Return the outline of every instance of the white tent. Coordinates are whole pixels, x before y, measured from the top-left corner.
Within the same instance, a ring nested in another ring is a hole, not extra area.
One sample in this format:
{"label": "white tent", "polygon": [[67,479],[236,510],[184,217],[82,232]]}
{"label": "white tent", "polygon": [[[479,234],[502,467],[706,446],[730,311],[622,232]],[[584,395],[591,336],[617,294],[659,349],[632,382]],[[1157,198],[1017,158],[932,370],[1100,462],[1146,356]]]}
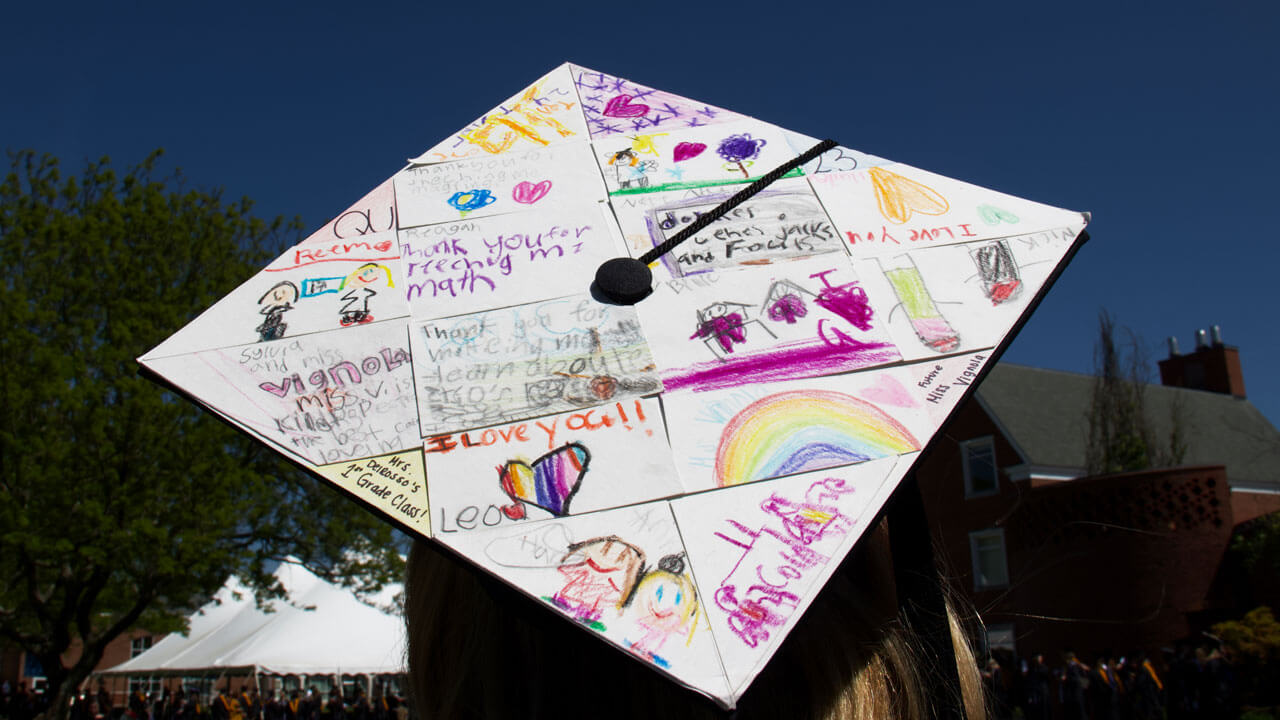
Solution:
{"label": "white tent", "polygon": [[[108,674],[148,675],[195,674],[211,670],[301,675],[358,674],[372,675],[404,671],[404,627],[402,617],[362,602],[350,590],[325,582],[301,566],[283,562],[275,574],[289,594],[288,600],[268,602],[262,610],[257,607],[252,593],[234,576],[216,593],[215,599],[191,616],[188,635],[170,634],[140,655],[104,672]],[[393,599],[400,589],[399,585],[386,588],[373,602],[384,607],[393,605]]]}

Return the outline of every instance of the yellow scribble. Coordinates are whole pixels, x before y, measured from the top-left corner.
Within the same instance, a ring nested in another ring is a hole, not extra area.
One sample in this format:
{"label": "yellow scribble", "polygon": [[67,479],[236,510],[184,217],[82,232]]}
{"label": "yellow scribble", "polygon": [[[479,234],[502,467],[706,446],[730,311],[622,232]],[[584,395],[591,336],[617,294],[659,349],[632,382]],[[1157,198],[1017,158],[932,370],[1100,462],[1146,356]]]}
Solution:
{"label": "yellow scribble", "polygon": [[657,156],[661,155],[659,151],[653,143],[656,138],[668,135],[670,133],[656,133],[652,134],[644,134],[632,136],[632,150],[637,154],[651,154]]}
{"label": "yellow scribble", "polygon": [[555,131],[561,138],[575,134],[551,115],[556,109],[568,108],[566,103],[556,103],[546,107],[538,106],[535,101],[539,94],[539,86],[535,84],[525,91],[506,115],[490,114],[479,127],[461,133],[461,137],[493,155],[509,150],[521,137],[541,146],[547,146],[550,141],[544,138],[534,126],[542,126]]}
{"label": "yellow scribble", "polygon": [[873,167],[868,171],[874,187],[880,212],[886,219],[898,224],[906,223],[915,212],[927,215],[941,215],[949,210],[949,204],[945,198],[933,189],[918,182],[879,167]]}
{"label": "yellow scribble", "polygon": [[834,516],[832,513],[826,512],[812,508],[801,509],[798,514],[804,518],[813,522],[824,525],[829,524],[832,520]]}

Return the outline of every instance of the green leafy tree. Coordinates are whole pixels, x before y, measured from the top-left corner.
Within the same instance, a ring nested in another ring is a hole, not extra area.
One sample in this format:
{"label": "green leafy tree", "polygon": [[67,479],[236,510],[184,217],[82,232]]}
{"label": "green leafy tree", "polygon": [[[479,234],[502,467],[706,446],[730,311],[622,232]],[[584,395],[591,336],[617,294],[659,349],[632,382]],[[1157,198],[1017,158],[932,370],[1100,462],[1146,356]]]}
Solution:
{"label": "green leafy tree", "polygon": [[1246,702],[1260,704],[1273,704],[1280,700],[1280,625],[1269,606],[1260,606],[1246,613],[1241,619],[1222,622],[1212,626],[1212,633],[1219,637],[1241,680]]}
{"label": "green leafy tree", "polygon": [[105,158],[66,178],[55,159],[27,151],[10,154],[11,166],[0,188],[0,355],[5,361],[0,380],[0,638],[38,658],[48,676],[52,715],[66,716],[69,698],[101,659],[106,644],[134,626],[157,632],[181,630],[186,614],[208,600],[233,572],[252,585],[261,601],[283,593],[269,573],[276,562],[290,556],[323,576],[373,590],[401,571],[390,527],[280,459],[277,454],[140,376],[134,358],[153,347],[246,278],[298,236],[299,224],[254,219],[248,199],[226,203],[220,193],[188,189],[179,173],[156,179],[158,152],[121,177]]}

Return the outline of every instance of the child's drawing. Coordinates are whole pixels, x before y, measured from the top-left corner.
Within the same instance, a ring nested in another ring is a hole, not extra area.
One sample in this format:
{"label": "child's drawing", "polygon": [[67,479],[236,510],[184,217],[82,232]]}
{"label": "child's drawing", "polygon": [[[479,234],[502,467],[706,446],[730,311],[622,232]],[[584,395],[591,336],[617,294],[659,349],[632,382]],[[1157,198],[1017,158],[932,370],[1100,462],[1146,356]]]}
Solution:
{"label": "child's drawing", "polygon": [[378,293],[372,287],[384,281],[387,288],[395,288],[391,272],[386,266],[375,263],[367,263],[358,267],[344,279],[338,288],[339,292],[347,290],[340,298],[344,303],[340,310],[340,324],[344,327],[372,322],[374,318],[369,308],[369,300]]}
{"label": "child's drawing", "polygon": [[725,169],[731,171],[735,170],[741,172],[744,178],[749,178],[750,174],[747,169],[760,154],[761,150],[767,143],[766,139],[752,137],[749,133],[732,135],[721,140],[717,148],[717,154],[726,161]]}
{"label": "child's drawing", "polygon": [[747,324],[756,324],[772,337],[777,337],[758,320],[750,317],[747,304],[724,301],[719,301],[697,311],[697,327],[690,339],[701,339],[717,358],[723,358],[725,354],[734,353],[734,344],[743,344],[747,342],[746,329]]}
{"label": "child's drawing", "polygon": [[640,160],[635,152],[630,147],[615,152],[610,155],[607,163],[613,170],[617,186],[622,189],[641,188],[648,187],[651,182],[647,175],[657,166],[653,160]]}
{"label": "child's drawing", "polygon": [[960,336],[941,313],[929,292],[919,271],[909,255],[904,254],[892,261],[896,266],[885,269],[884,274],[892,287],[920,342],[933,351],[940,353],[954,352],[960,346]]}
{"label": "child's drawing", "polygon": [[1000,240],[991,243],[979,245],[970,250],[970,254],[977,266],[985,295],[990,299],[993,305],[999,305],[1014,299],[1021,293],[1022,284],[1019,275],[1019,270],[1007,241]]}
{"label": "child's drawing", "polygon": [[942,215],[950,209],[950,205],[944,197],[931,188],[921,183],[880,167],[873,167],[868,172],[875,189],[876,197],[881,214],[890,221],[899,224],[904,224],[910,219],[913,213],[928,215]]}
{"label": "child's drawing", "polygon": [[491,190],[484,188],[476,188],[468,190],[455,192],[448,198],[447,203],[460,213],[460,217],[466,217],[468,213],[485,207],[497,201]]}
{"label": "child's drawing", "polygon": [[[898,361],[902,357],[878,320],[874,295],[865,288],[845,258],[834,254],[774,265],[751,267],[660,284],[649,298],[637,305],[643,326],[660,368],[665,389],[669,392],[687,389],[700,392],[744,383],[826,375]],[[670,321],[691,308],[698,308],[692,333]],[[879,299],[886,311],[893,303],[888,289],[879,289]],[[729,302],[728,297],[755,302]]]}
{"label": "child's drawing", "polygon": [[684,636],[689,641],[696,627],[698,616],[698,596],[692,579],[685,574],[685,559],[683,553],[660,558],[656,569],[646,572],[636,586],[629,604],[635,626],[623,642],[627,649],[661,667],[670,667],[670,662],[660,654],[665,643],[673,636]]}
{"label": "child's drawing", "polygon": [[297,287],[292,281],[281,281],[272,286],[258,301],[260,309],[259,313],[264,316],[262,323],[255,328],[259,334],[259,338],[262,342],[278,339],[284,336],[287,326],[283,319],[284,313],[292,309],[299,298],[299,292]]}
{"label": "child's drawing", "polygon": [[848,282],[838,285],[832,285],[827,276],[832,274],[828,271],[811,275],[824,285],[815,298],[815,304],[837,315],[862,331],[868,331],[872,329],[871,320],[874,314],[865,290],[856,282]]}
{"label": "child's drawing", "polygon": [[816,298],[812,292],[789,280],[781,280],[771,285],[762,307],[764,315],[769,319],[775,322],[784,322],[792,326],[808,315],[808,309],[804,297]]}
{"label": "child's drawing", "polygon": [[503,490],[514,503],[501,509],[510,519],[522,519],[526,513],[524,502],[546,510],[556,517],[568,515],[570,503],[577,491],[590,462],[590,454],[585,446],[579,443],[570,443],[546,454],[531,463],[520,460],[511,460],[498,469],[499,481]]}
{"label": "child's drawing", "polygon": [[577,516],[677,495],[684,492],[670,455],[662,409],[657,398],[636,398],[479,429],[433,434],[423,440],[426,468],[432,479],[428,490],[438,532],[465,532],[557,517]]}
{"label": "child's drawing", "polygon": [[609,535],[571,544],[556,570],[565,578],[564,584],[548,600],[581,622],[598,630],[605,630],[606,626],[602,621],[608,611],[612,617],[619,614],[626,602],[630,599],[638,578],[645,572],[645,552],[615,535]]}

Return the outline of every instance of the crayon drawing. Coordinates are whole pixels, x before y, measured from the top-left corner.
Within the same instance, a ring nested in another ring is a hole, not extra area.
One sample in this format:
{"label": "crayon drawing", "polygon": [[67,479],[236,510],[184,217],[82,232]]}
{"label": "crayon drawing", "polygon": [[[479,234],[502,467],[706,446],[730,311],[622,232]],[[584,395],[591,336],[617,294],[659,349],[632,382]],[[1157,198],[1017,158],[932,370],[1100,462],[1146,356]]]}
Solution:
{"label": "crayon drawing", "polygon": [[279,339],[284,336],[287,326],[283,319],[284,313],[292,309],[299,298],[299,289],[292,281],[280,281],[273,286],[260,298],[258,302],[263,320],[255,329],[259,334],[259,338],[262,342]]}
{"label": "crayon drawing", "polygon": [[984,293],[994,306],[1016,299],[1022,291],[1022,284],[1019,274],[1019,269],[1007,241],[1001,240],[979,245],[970,250],[970,254],[977,267]]}
{"label": "crayon drawing", "polygon": [[580,622],[600,631],[608,629],[603,620],[619,615],[630,598],[638,580],[645,571],[645,552],[615,535],[609,535],[571,544],[556,570],[564,577],[564,584],[547,600]]}
{"label": "crayon drawing", "polygon": [[612,169],[616,186],[621,189],[647,188],[651,182],[649,174],[653,172],[657,165],[656,161],[648,159],[642,161],[631,148],[627,147],[609,154],[606,164]]}
{"label": "crayon drawing", "polygon": [[408,162],[416,165],[437,164],[467,158],[505,156],[510,153],[573,141],[586,136],[586,127],[568,65],[563,65],[553,70],[451,136]]}
{"label": "crayon drawing", "polygon": [[938,353],[954,352],[960,345],[960,338],[958,333],[941,313],[924,282],[919,270],[909,255],[900,255],[892,261],[894,266],[884,270],[884,274],[892,287],[920,342],[926,347]]}
{"label": "crayon drawing", "polygon": [[727,529],[713,534],[720,540],[741,550],[741,556],[713,593],[716,606],[726,614],[725,621],[732,632],[746,647],[755,648],[784,626],[801,604],[800,587],[806,575],[816,575],[832,558],[833,547],[853,528],[853,519],[842,512],[839,506],[842,495],[853,494],[854,487],[838,476],[811,481],[802,498],[793,500],[779,493],[772,493],[758,505],[765,518],[756,529],[733,518],[725,518]]}
{"label": "crayon drawing", "polygon": [[722,358],[727,354],[733,353],[735,344],[745,344],[747,325],[754,324],[772,337],[777,338],[764,324],[749,315],[753,308],[743,303],[719,301],[697,311],[697,327],[690,339],[700,339],[717,357]]}
{"label": "crayon drawing", "polygon": [[343,302],[340,311],[340,324],[344,327],[372,322],[374,318],[369,307],[369,300],[377,294],[373,287],[385,282],[385,287],[391,288],[395,287],[390,269],[383,265],[372,263],[367,263],[357,268],[344,278],[337,291],[346,291],[340,298]]}
{"label": "crayon drawing", "polygon": [[[882,327],[871,297],[845,260],[826,256],[768,266],[747,268],[663,284],[638,307],[643,327],[657,358],[666,392],[689,390],[700,392],[744,383],[819,376],[890,363],[902,358]],[[683,329],[670,320],[690,312],[689,307],[696,308]]]}
{"label": "crayon drawing", "polygon": [[570,443],[546,454],[531,463],[521,460],[510,460],[503,466],[498,468],[499,482],[503,490],[512,499],[512,504],[501,509],[510,519],[522,519],[527,514],[523,503],[529,503],[559,517],[568,515],[570,503],[577,491],[590,462],[590,454],[586,447],[579,443]]}
{"label": "crayon drawing", "polygon": [[631,652],[663,668],[670,668],[670,662],[661,653],[664,645],[671,637],[684,636],[686,645],[690,642],[698,620],[698,596],[694,582],[685,572],[685,557],[683,553],[660,558],[656,569],[646,572],[636,585],[629,604],[632,609],[634,628],[624,641],[624,646]]}
{"label": "crayon drawing", "polygon": [[723,427],[715,459],[715,478],[718,486],[723,487],[807,471],[860,462],[920,450],[920,443],[908,429],[876,405],[844,393],[814,389],[783,392],[761,398],[738,413]]}
{"label": "crayon drawing", "polygon": [[[583,142],[511,151],[499,158],[479,157],[444,163],[412,166],[392,176],[398,203],[400,230],[512,213],[546,209],[550,206],[571,203],[582,205],[594,204],[591,199],[602,194],[604,183],[590,147]],[[543,214],[533,221],[551,223],[560,219]]]}
{"label": "crayon drawing", "polygon": [[427,471],[432,479],[428,490],[439,533],[477,530],[568,515],[576,516],[677,495],[684,492],[670,455],[662,409],[657,398],[632,398],[567,412],[483,428],[429,435],[423,442]]}
{"label": "crayon drawing", "polygon": [[728,111],[634,83],[605,73],[574,67],[574,79],[592,139],[640,132],[651,133],[657,130],[670,130],[695,127],[741,119],[740,115]]}
{"label": "crayon drawing", "polygon": [[735,170],[742,173],[743,178],[750,178],[751,174],[747,171],[748,166],[754,165],[754,161],[768,141],[762,138],[754,138],[748,133],[731,135],[721,140],[717,147],[716,152],[725,162],[725,169],[731,172]]}
{"label": "crayon drawing", "polygon": [[[677,128],[657,132],[635,131],[596,140],[596,157],[610,196],[634,196],[674,190],[713,188],[721,192],[752,181],[793,157],[797,151],[788,144],[785,136],[779,128],[757,121],[740,120],[713,125]],[[783,176],[789,178],[802,177],[803,171],[796,167]]]}
{"label": "crayon drawing", "polygon": [[916,213],[927,215],[942,215],[950,209],[950,205],[944,197],[931,188],[921,183],[880,167],[874,167],[868,171],[875,190],[878,206],[882,215],[888,220],[897,224],[905,224]]}
{"label": "crayon drawing", "polygon": [[792,325],[809,314],[805,299],[805,295],[812,299],[816,299],[815,295],[808,290],[789,280],[781,280],[771,285],[764,303],[764,312],[769,319],[775,322],[784,322]]}

